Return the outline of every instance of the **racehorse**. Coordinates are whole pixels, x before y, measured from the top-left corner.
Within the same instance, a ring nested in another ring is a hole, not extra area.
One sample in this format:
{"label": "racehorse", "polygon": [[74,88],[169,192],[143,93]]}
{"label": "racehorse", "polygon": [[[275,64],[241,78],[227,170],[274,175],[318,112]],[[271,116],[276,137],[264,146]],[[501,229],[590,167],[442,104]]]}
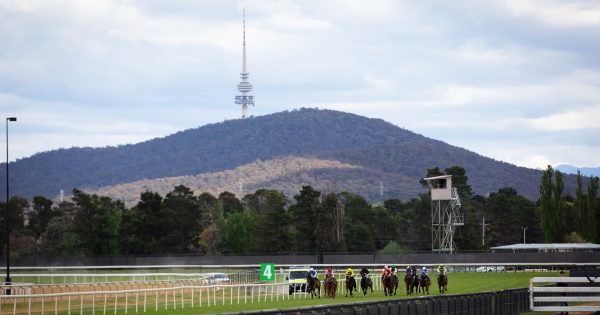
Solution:
{"label": "racehorse", "polygon": [[425,273],[421,273],[420,281],[419,282],[418,293],[425,293],[429,294],[430,279],[427,277]]}
{"label": "racehorse", "polygon": [[411,287],[411,293],[416,291],[417,289],[418,291],[419,282],[420,280],[417,272],[415,271],[413,271],[413,275]]}
{"label": "racehorse", "polygon": [[384,293],[387,297],[388,293],[391,297],[392,293],[395,296],[398,283],[397,285],[397,277],[391,274],[389,275],[382,276],[382,280],[384,289]]}
{"label": "racehorse", "polygon": [[370,288],[372,293],[373,293],[373,289],[372,282],[371,278],[366,274],[365,273],[361,273],[361,288],[363,292],[364,295],[366,296],[368,289],[369,288]]}
{"label": "racehorse", "polygon": [[326,297],[328,297],[335,298],[337,289],[337,280],[333,277],[329,277],[331,278],[327,278],[324,283],[325,285],[325,293]]}
{"label": "racehorse", "polygon": [[438,274],[437,280],[439,288],[439,292],[442,293],[446,292],[447,291],[447,287],[448,281],[447,276],[443,270],[441,270],[439,276]]}
{"label": "racehorse", "polygon": [[419,280],[416,274],[415,274],[412,270],[405,273],[404,282],[405,282],[407,295],[413,293],[414,289],[418,287],[418,284]]}
{"label": "racehorse", "polygon": [[309,275],[308,277],[307,275],[307,282],[308,286],[307,288],[307,292],[311,294],[311,298],[314,298],[315,295],[319,297],[320,299],[320,287],[321,289],[320,281],[318,278],[314,278]]}
{"label": "racehorse", "polygon": [[348,276],[347,274],[345,283],[346,287],[346,296],[347,298],[349,292],[351,297],[353,296],[352,290],[357,291],[356,286],[357,286],[356,283],[354,276]]}

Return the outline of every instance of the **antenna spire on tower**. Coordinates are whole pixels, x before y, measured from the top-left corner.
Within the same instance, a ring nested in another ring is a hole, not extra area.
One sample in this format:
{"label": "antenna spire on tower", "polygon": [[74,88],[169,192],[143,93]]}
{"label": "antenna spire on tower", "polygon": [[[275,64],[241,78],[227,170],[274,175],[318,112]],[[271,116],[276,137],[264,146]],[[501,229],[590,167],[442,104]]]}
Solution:
{"label": "antenna spire on tower", "polygon": [[246,52],[245,29],[245,8],[243,11],[243,44],[242,67],[242,71],[240,75],[241,81],[237,86],[238,91],[242,94],[235,97],[235,104],[242,105],[242,118],[248,118],[248,105],[254,106],[253,96],[248,94],[252,89],[252,85],[248,82],[249,74],[247,71],[246,58]]}

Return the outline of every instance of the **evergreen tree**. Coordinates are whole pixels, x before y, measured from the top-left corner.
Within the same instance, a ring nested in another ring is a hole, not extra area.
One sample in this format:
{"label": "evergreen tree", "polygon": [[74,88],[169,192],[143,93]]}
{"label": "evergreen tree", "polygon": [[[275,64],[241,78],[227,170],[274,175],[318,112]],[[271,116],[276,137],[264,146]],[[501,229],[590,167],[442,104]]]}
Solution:
{"label": "evergreen tree", "polygon": [[554,207],[557,218],[557,237],[554,242],[563,242],[566,234],[566,212],[563,203],[564,184],[563,177],[561,171],[555,170],[554,176],[555,180],[553,196],[554,198]]}
{"label": "evergreen tree", "polygon": [[240,255],[249,253],[254,246],[257,237],[256,220],[250,211],[245,211],[243,212],[234,212],[227,214],[224,223],[222,230],[223,236],[222,245],[221,247],[223,252]]}
{"label": "evergreen tree", "polygon": [[321,207],[319,198],[321,194],[320,192],[314,190],[311,186],[307,185],[303,186],[298,194],[294,196],[296,203],[289,208],[291,232],[294,240],[294,248],[297,252],[306,253],[315,253],[318,247],[317,238],[318,215]]}
{"label": "evergreen tree", "polygon": [[597,233],[597,223],[596,219],[598,210],[598,203],[597,194],[598,188],[599,178],[595,176],[591,176],[588,183],[587,206],[587,218],[586,239],[592,242],[597,241],[598,234]]}
{"label": "evergreen tree", "polygon": [[573,208],[572,215],[574,226],[574,230],[580,235],[584,235],[587,228],[585,223],[587,216],[587,199],[583,191],[582,176],[579,170],[577,172],[576,185],[576,194]]}
{"label": "evergreen tree", "polygon": [[[402,243],[407,245],[411,249],[419,251],[426,250],[431,250],[432,242],[431,219],[431,204],[430,193],[420,194],[418,198],[414,198],[409,201],[407,208],[397,219],[397,225],[399,228],[398,240]],[[385,246],[386,244],[381,245]]]}
{"label": "evergreen tree", "polygon": [[[346,201],[345,208],[346,213],[345,217],[344,238],[348,252],[369,252],[374,250],[374,235],[378,230],[378,229],[375,223],[377,215],[370,204],[361,196],[348,193],[341,193],[345,196],[344,200]],[[386,215],[389,213],[387,209],[381,208]]]}
{"label": "evergreen tree", "polygon": [[65,255],[75,255],[82,254],[84,250],[82,245],[82,241],[79,234],[73,230],[71,222],[64,216],[56,216],[51,219],[42,235],[41,251],[51,257],[57,257]]}
{"label": "evergreen tree", "polygon": [[162,209],[162,198],[158,193],[147,191],[140,194],[140,201],[132,208],[125,211],[123,215],[121,231],[121,244],[122,254],[130,255],[131,254],[153,254],[167,251],[160,246],[160,237],[167,234],[170,226],[169,219]]}
{"label": "evergreen tree", "polygon": [[223,192],[218,196],[218,200],[222,202],[223,208],[223,215],[226,215],[230,213],[237,212],[242,212],[243,210],[243,206],[240,200],[233,193],[226,191],[224,192]]}
{"label": "evergreen tree", "polygon": [[54,216],[58,215],[58,212],[53,209],[53,201],[41,196],[37,196],[33,198],[32,206],[32,210],[29,216],[29,223],[27,227],[31,234],[33,238],[35,246],[35,252],[39,252],[39,245],[41,242],[41,237],[45,230],[49,222]]}
{"label": "evergreen tree", "polygon": [[165,222],[167,227],[166,234],[162,235],[161,240],[161,248],[168,253],[187,253],[196,251],[199,232],[200,228],[199,224],[201,216],[201,212],[198,202],[191,189],[183,185],[179,185],[166,195],[163,201],[163,209],[165,216]]}
{"label": "evergreen tree", "polygon": [[119,245],[121,217],[124,209],[124,204],[120,201],[114,201],[107,196],[90,195],[75,189],[73,199],[75,203],[75,216],[73,222],[74,232],[78,234],[81,241],[82,249],[87,253],[97,255],[115,255],[120,253]]}
{"label": "evergreen tree", "polygon": [[256,246],[255,251],[261,253],[284,253],[292,251],[292,246],[289,222],[290,222],[290,217],[285,208],[287,201],[285,196],[280,192],[273,190],[262,189],[255,192],[259,202],[256,209],[252,209],[252,213],[256,218],[257,228],[260,232],[256,240]]}
{"label": "evergreen tree", "polygon": [[562,180],[562,174],[558,171],[554,171],[550,165],[543,173],[540,186],[540,203],[542,222],[542,230],[543,230],[546,242],[554,243],[561,242],[564,238],[566,228],[565,227],[565,218],[564,209],[562,203],[562,194],[564,190],[564,184]]}
{"label": "evergreen tree", "polygon": [[458,192],[461,199],[466,202],[471,198],[473,194],[471,186],[468,183],[468,178],[466,175],[466,170],[462,167],[456,165],[445,169],[445,173],[448,175],[452,175],[452,186],[456,188]]}

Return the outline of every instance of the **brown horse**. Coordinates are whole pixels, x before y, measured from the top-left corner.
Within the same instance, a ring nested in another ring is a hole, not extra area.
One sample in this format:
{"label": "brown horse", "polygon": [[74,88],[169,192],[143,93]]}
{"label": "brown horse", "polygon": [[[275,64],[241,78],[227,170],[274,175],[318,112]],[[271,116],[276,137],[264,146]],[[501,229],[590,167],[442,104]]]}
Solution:
{"label": "brown horse", "polygon": [[368,289],[369,288],[370,288],[372,293],[373,293],[372,279],[367,275],[369,274],[363,273],[361,271],[361,290],[362,290],[364,295],[366,296]]}
{"label": "brown horse", "polygon": [[447,291],[447,287],[448,281],[447,276],[443,270],[442,269],[439,275],[438,274],[437,280],[439,288],[439,293],[441,294]]}
{"label": "brown horse", "polygon": [[416,292],[421,293],[425,293],[425,291],[428,295],[429,293],[430,280],[428,276],[423,272],[421,275],[419,283],[418,291]]}
{"label": "brown horse", "polygon": [[415,289],[416,287],[417,289],[419,280],[416,274],[415,274],[412,270],[405,273],[404,281],[405,283],[407,295],[413,293]]}
{"label": "brown horse", "polygon": [[327,278],[324,283],[325,285],[325,293],[326,297],[328,297],[335,298],[337,289],[337,280],[333,277],[329,277],[331,278]]}
{"label": "brown horse", "polygon": [[307,292],[311,294],[311,298],[314,298],[315,295],[319,297],[320,299],[320,290],[321,284],[320,286],[320,281],[318,278],[314,278],[310,276],[307,276],[307,282],[308,286],[307,288]]}
{"label": "brown horse", "polygon": [[396,294],[397,285],[397,277],[394,275],[390,274],[388,275],[382,276],[382,282],[384,289],[384,293],[387,297],[388,293],[390,296]]}
{"label": "brown horse", "polygon": [[355,278],[352,276],[348,276],[347,274],[345,283],[346,287],[346,296],[347,298],[349,292],[351,297],[353,296],[352,290],[353,291],[357,291],[356,287],[357,287]]}

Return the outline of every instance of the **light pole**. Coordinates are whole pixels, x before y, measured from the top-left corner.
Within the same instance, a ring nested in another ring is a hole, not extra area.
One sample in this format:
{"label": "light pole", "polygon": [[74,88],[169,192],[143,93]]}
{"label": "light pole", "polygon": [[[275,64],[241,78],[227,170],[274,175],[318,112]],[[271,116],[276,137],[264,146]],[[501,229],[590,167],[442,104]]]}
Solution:
{"label": "light pole", "polygon": [[523,244],[526,244],[526,230],[529,228],[527,227],[521,227],[523,230]]}
{"label": "light pole", "polygon": [[[8,124],[11,120],[13,122],[17,121],[17,117],[7,117],[6,120],[6,211],[5,215],[6,239],[6,273],[5,284],[9,286],[11,285],[10,270],[10,246],[9,237],[10,233],[9,214],[10,210],[9,201],[9,163],[8,128]],[[10,295],[12,290],[8,287],[5,294]]]}

